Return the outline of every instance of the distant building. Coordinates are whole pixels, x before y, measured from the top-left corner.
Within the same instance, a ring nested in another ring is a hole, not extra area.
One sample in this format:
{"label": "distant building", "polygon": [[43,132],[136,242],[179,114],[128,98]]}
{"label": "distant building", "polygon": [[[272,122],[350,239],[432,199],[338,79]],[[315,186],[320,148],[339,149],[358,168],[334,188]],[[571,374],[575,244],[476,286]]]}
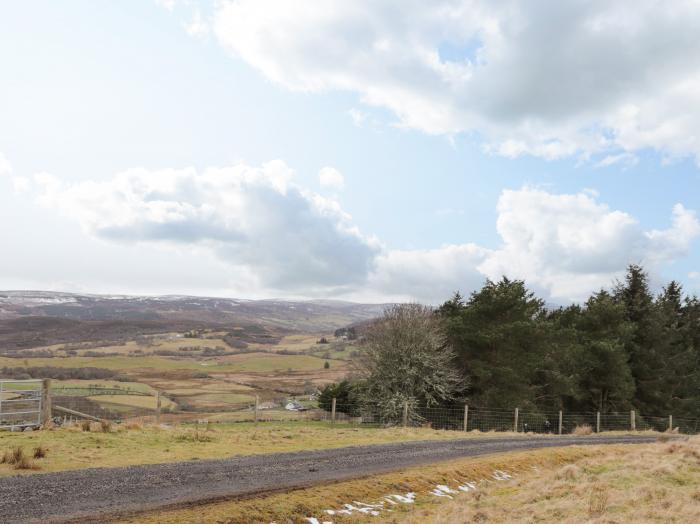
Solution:
{"label": "distant building", "polygon": [[291,411],[303,411],[307,410],[307,408],[295,400],[291,400],[286,404],[285,409]]}

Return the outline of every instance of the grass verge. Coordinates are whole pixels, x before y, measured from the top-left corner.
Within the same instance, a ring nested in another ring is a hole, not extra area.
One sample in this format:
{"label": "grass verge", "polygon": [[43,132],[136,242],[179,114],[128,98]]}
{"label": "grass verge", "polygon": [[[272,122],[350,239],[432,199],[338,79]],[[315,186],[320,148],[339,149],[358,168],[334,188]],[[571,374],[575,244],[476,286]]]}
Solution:
{"label": "grass verge", "polygon": [[[299,424],[294,422],[240,423],[166,427],[131,424],[112,425],[107,432],[96,423],[91,423],[89,432],[77,425],[67,428],[20,433],[0,432],[0,453],[18,447],[33,448],[40,447],[49,451],[46,458],[41,464],[41,471],[46,472],[97,467],[114,467],[141,464],[165,463],[198,459],[210,459],[241,455],[296,451],[417,440],[441,440],[485,435],[418,428],[361,428],[339,424],[334,427],[328,424],[305,421]],[[14,470],[0,463],[0,477],[16,474]],[[28,474],[38,470],[27,470]]]}
{"label": "grass verge", "polygon": [[383,520],[395,524],[478,522],[499,523],[554,522],[568,524],[587,522],[604,524],[647,523],[700,523],[700,439],[696,437],[689,440],[644,445],[604,447],[567,465],[515,477],[513,481],[503,485],[488,485],[477,493],[468,494],[443,504],[434,504]]}

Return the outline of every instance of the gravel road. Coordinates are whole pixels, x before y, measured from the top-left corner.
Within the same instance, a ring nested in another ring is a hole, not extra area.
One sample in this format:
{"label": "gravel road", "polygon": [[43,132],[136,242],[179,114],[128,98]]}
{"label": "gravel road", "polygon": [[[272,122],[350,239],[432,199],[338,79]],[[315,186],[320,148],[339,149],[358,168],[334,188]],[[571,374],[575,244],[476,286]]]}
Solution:
{"label": "gravel road", "polygon": [[573,445],[636,443],[652,442],[655,438],[632,436],[565,437],[508,438],[477,438],[443,441],[424,441],[277,454],[273,454],[118,468],[101,468],[0,478],[0,521],[5,522],[103,522],[108,518],[148,510],[224,499],[283,489],[303,487],[334,481],[354,478],[452,459],[507,451]]}

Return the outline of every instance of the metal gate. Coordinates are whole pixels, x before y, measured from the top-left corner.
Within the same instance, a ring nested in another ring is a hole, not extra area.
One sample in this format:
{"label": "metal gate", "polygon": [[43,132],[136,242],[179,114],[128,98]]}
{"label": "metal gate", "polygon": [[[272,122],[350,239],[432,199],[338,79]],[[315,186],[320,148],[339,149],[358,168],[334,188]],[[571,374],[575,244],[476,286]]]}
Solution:
{"label": "metal gate", "polygon": [[42,380],[0,380],[0,428],[21,428],[41,425],[42,399]]}

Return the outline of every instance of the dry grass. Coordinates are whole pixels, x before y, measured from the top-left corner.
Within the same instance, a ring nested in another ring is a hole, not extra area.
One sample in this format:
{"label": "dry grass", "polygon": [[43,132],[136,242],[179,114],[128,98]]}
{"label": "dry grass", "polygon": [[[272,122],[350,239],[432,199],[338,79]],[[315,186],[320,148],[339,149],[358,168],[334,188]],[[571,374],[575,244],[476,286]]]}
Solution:
{"label": "dry grass", "polygon": [[22,447],[17,446],[9,450],[6,450],[0,460],[0,463],[4,464],[13,465],[24,457],[24,452]]}
{"label": "dry grass", "polygon": [[581,425],[577,425],[574,429],[572,433],[577,436],[585,436],[590,435],[594,432],[591,426],[587,424],[583,424]]}
{"label": "dry grass", "polygon": [[479,497],[468,494],[443,504],[430,504],[413,512],[394,516],[382,521],[399,524],[475,522],[507,523],[554,522],[568,524],[587,522],[599,524],[650,523],[700,523],[700,436],[686,441],[661,442],[645,445],[602,447],[595,453],[564,466],[518,476],[507,486],[499,485],[485,486]]}
{"label": "dry grass", "polygon": [[34,464],[30,457],[25,454],[23,448],[18,446],[13,448],[10,450],[6,450],[0,460],[0,464],[4,464],[11,465],[14,470],[36,470],[40,468]]}
{"label": "dry grass", "polygon": [[34,459],[40,459],[45,458],[49,450],[45,447],[40,445],[40,446],[35,447],[33,450],[33,455]]}

